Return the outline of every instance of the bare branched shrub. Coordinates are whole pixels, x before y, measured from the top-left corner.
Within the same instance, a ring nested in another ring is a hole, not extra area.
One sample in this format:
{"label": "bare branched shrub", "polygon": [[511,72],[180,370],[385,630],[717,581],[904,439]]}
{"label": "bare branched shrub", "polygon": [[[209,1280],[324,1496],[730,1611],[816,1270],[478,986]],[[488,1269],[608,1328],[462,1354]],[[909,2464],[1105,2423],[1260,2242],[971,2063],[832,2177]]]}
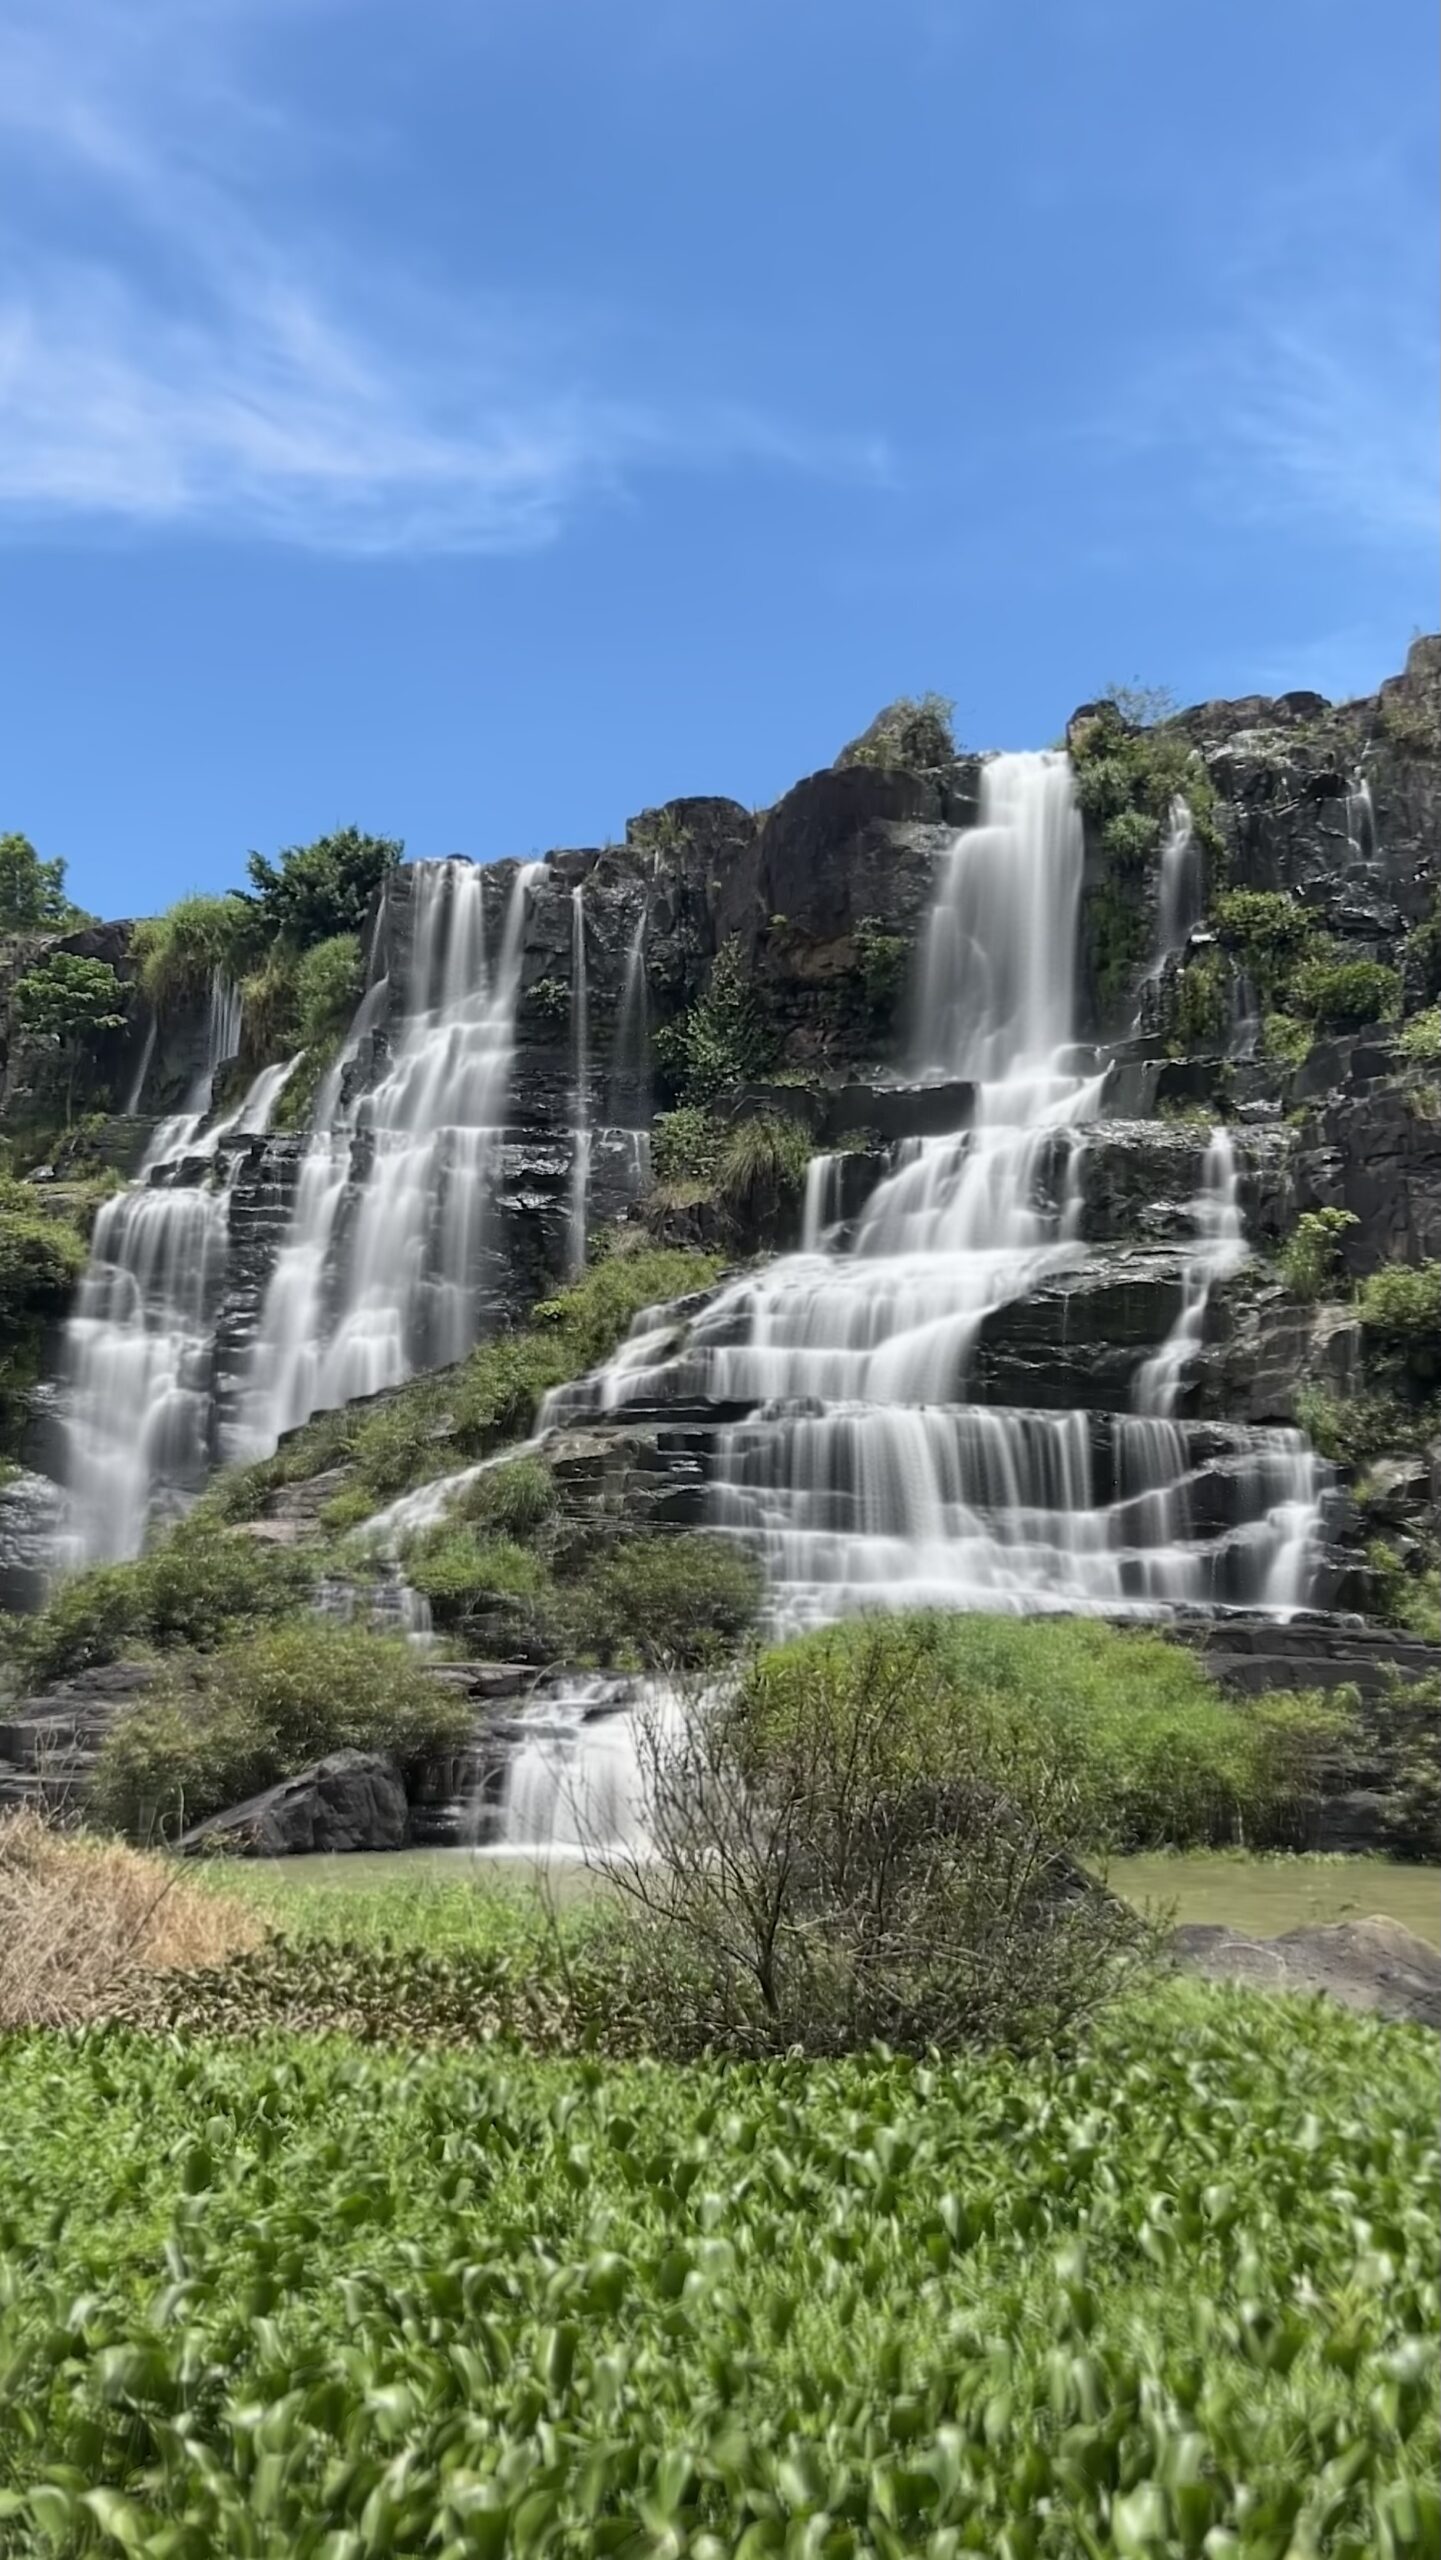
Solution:
{"label": "bare branched shrub", "polygon": [[932,1658],[890,1644],[877,1647],[873,1678],[829,1684],[824,1674],[771,1696],[762,1663],[724,1693],[690,1697],[640,1728],[652,1850],[609,1862],[629,1916],[628,1992],[660,2050],[839,2053],[880,2041],[904,2051],[998,2042],[1023,2046],[1063,2036],[1151,1955],[1150,1934],[1082,1870],[1074,1853],[1082,1808],[1060,1760],[1028,1745],[981,1771],[969,1765]]}
{"label": "bare branched shrub", "polygon": [[259,1942],[262,1927],[242,1902],[198,1886],[169,1861],[86,1835],[56,1832],[30,1812],[0,1818],[0,2030],[33,2025],[73,2025],[114,2013],[139,1975],[213,1965]]}

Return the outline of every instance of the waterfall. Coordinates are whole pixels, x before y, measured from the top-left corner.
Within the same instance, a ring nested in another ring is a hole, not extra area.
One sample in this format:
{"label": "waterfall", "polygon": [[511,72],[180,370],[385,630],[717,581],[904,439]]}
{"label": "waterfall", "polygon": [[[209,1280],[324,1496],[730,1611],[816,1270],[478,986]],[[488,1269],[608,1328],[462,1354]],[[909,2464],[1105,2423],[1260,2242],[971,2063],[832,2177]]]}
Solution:
{"label": "waterfall", "polygon": [[153,1060],[158,1037],[158,1018],[152,1009],[135,1075],[124,1105],[124,1117],[138,1117],[145,1087]]}
{"label": "waterfall", "polygon": [[[66,1496],[56,1558],[65,1565],[115,1560],[140,1553],[153,1520],[181,1508],[203,1481],[212,1460],[214,1325],[228,1265],[230,1193],[239,1158],[232,1157],[217,1179],[202,1174],[224,1135],[262,1135],[296,1060],[262,1070],[231,1117],[201,1136],[202,1109],[165,1125],[175,1134],[164,1148],[156,1138],[137,1183],[102,1204],[63,1347],[60,1378],[61,1480]],[[212,1049],[234,1036],[234,1013],[212,1006]],[[186,1157],[200,1180],[183,1178]],[[205,1070],[207,1094],[218,1059]]]}
{"label": "waterfall", "polygon": [[648,989],[644,952],[649,919],[648,905],[641,907],[628,949],[612,1055],[609,1115],[618,1124],[645,1124],[649,1121],[651,1102],[651,1056]]}
{"label": "waterfall", "polygon": [[577,883],[571,893],[572,933],[572,1026],[573,1064],[572,1147],[567,1230],[567,1264],[572,1275],[579,1275],[585,1268],[591,1140],[589,1104],[589,1038],[587,970],[583,884]]}
{"label": "waterfall", "polygon": [[841,1159],[837,1155],[817,1152],[811,1156],[807,1164],[803,1202],[801,1248],[803,1254],[819,1251],[824,1232],[837,1216],[837,1195]]}
{"label": "waterfall", "polygon": [[1346,794],[1346,829],[1349,849],[1354,860],[1360,863],[1368,863],[1376,857],[1377,837],[1374,807],[1369,781],[1364,772],[1358,770]]}
{"label": "waterfall", "polygon": [[1203,1340],[1206,1312],[1214,1286],[1248,1259],[1239,1202],[1239,1175],[1229,1131],[1219,1125],[1213,1131],[1203,1160],[1201,1184],[1192,1207],[1195,1242],[1183,1272],[1181,1306],[1169,1335],[1156,1353],[1142,1364],[1135,1383],[1134,1402],[1138,1415],[1173,1416],[1185,1370]]}
{"label": "waterfall", "polygon": [[[718,1411],[709,1496],[713,1525],[750,1545],[766,1566],[778,1630],[818,1623],[858,1609],[919,1606],[1153,1614],[1187,1608],[1298,1608],[1310,1596],[1325,1476],[1298,1433],[1184,1424],[1172,1418],[1180,1376],[1201,1332],[1210,1291],[1243,1253],[1235,1159],[1223,1130],[1208,1144],[1195,1205],[1195,1243],[1182,1268],[1182,1317],[1137,1381],[1137,1412],[1035,1410],[967,1401],[974,1354],[986,1329],[1043,1285],[1053,1292],[1042,1323],[1058,1326],[1094,1255],[1080,1238],[1087,1154],[1107,1077],[1075,1042],[1074,1009],[1083,840],[1067,760],[1061,755],[1000,756],[984,767],[978,823],[952,840],[922,943],[913,1057],[925,1079],[974,1083],[973,1124],[962,1133],[905,1142],[853,1226],[827,1225],[831,1176],[821,1159],[808,1178],[803,1251],[729,1283],[688,1325],[650,1309],[603,1372],[548,1399],[542,1429],[597,1411]],[[1172,874],[1185,877],[1179,825]]]}
{"label": "waterfall", "polygon": [[1203,913],[1203,867],[1190,806],[1179,793],[1172,801],[1161,846],[1155,963],[1158,968],[1184,948],[1188,937]]}
{"label": "waterfall", "polygon": [[[258,1456],[309,1415],[396,1384],[419,1368],[456,1361],[471,1348],[481,1323],[488,1216],[508,1099],[526,903],[538,865],[522,865],[515,874],[494,953],[488,945],[485,871],[464,860],[413,866],[413,950],[405,1013],[392,1059],[377,1083],[352,1103],[344,1098],[343,1058],[323,1087],[300,1172],[290,1226],[270,1279],[237,1402],[230,1455]],[[364,996],[346,1048],[353,1056],[377,1009],[379,981]]]}
{"label": "waterfall", "polygon": [[215,1081],[221,1067],[236,1056],[242,1035],[242,1002],[239,989],[217,969],[210,974],[204,1057],[179,1113],[162,1120],[151,1139],[140,1168],[142,1175],[177,1162],[193,1150],[212,1107]]}
{"label": "waterfall", "polygon": [[642,1855],[648,1844],[646,1780],[654,1752],[663,1749],[682,1712],[674,1695],[658,1682],[624,1682],[594,1677],[570,1680],[525,1716],[506,1763],[497,1849],[503,1854],[537,1857]]}

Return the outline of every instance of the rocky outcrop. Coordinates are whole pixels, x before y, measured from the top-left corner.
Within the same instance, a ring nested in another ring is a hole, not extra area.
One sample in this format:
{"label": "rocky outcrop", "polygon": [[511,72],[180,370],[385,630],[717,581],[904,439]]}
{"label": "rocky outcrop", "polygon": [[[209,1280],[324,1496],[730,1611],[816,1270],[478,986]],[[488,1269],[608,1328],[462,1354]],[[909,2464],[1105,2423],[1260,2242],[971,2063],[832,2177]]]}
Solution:
{"label": "rocky outcrop", "polygon": [[183,1835],[177,1846],[182,1854],[275,1857],[300,1854],[398,1850],[408,1842],[408,1809],[405,1788],[393,1764],[380,1755],[342,1749],[251,1798],[204,1821]]}
{"label": "rocky outcrop", "polygon": [[1319,1993],[1349,2009],[1441,2030],[1441,1952],[1394,1920],[1375,1917],[1328,1926],[1299,1928],[1272,1939],[1258,1939],[1221,1926],[1187,1925],[1174,1931],[1168,1943],[1174,1961],[1184,1971],[1261,1990],[1303,1995]]}

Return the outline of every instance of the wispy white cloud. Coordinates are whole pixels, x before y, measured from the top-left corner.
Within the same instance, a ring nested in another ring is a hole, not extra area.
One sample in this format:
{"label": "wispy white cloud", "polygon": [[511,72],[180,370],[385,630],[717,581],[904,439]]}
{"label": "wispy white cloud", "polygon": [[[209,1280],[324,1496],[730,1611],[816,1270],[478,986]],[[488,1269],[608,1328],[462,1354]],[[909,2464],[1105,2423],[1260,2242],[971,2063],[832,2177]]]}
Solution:
{"label": "wispy white cloud", "polygon": [[1337,152],[1324,198],[1315,188],[1258,202],[1244,248],[1216,260],[1213,309],[1186,313],[1184,332],[1161,329],[1149,364],[1123,385],[1100,427],[1105,440],[1125,453],[1162,452],[1178,466],[1178,485],[1233,523],[1284,518],[1318,521],[1364,545],[1394,549],[1434,543],[1437,496],[1435,447],[1439,363],[1433,320],[1436,283],[1424,184],[1412,196],[1397,166]]}
{"label": "wispy white cloud", "polygon": [[547,326],[480,290],[459,302],[421,275],[357,273],[284,179],[326,136],[292,129],[283,104],[249,70],[247,47],[258,30],[330,0],[39,0],[10,0],[0,31],[0,139],[9,185],[0,184],[0,527],[88,518],[149,527],[188,526],[360,553],[524,548],[550,539],[583,497],[620,488],[638,470],[755,464],[825,475],[882,476],[885,453],[867,438],[810,434],[741,407],[611,391],[590,330]]}

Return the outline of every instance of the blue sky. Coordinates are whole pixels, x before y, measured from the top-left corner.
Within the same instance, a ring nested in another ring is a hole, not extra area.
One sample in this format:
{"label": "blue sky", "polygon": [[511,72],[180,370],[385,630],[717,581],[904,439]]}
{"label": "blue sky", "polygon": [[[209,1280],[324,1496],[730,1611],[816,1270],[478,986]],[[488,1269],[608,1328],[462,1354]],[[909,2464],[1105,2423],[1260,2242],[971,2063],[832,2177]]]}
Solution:
{"label": "blue sky", "polygon": [[522,852],[618,835],[628,811],[682,790],[767,802],[900,691],[944,691],[970,744],[1045,742],[1074,703],[1112,677],[1167,683],[1183,698],[1309,683],[1337,695],[1369,688],[1436,619],[1435,34],[1432,0],[1209,0],[1204,11],[1147,0],[55,0],[0,0],[0,820],[69,860],[72,893],[113,914],[240,878],[245,857],[353,818],[425,854]]}

